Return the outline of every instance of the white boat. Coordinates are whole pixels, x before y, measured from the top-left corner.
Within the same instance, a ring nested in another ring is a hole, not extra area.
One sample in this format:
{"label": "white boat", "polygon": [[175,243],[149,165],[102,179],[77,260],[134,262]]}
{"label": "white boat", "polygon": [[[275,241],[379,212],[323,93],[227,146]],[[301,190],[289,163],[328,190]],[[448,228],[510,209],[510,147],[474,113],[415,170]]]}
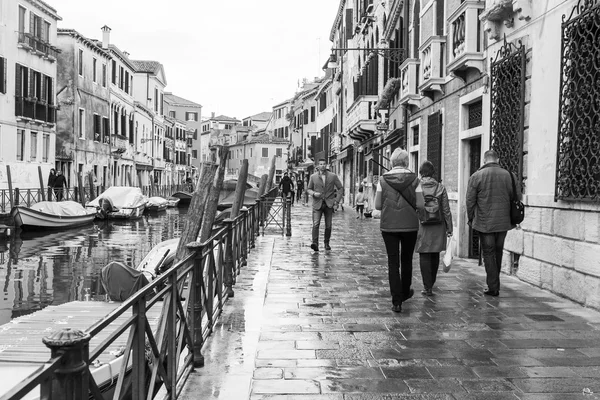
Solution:
{"label": "white boat", "polygon": [[166,199],[168,202],[167,208],[172,208],[177,207],[180,201],[180,199],[176,197],[172,197],[172,196]]}
{"label": "white boat", "polygon": [[92,209],[96,211],[96,217],[100,219],[129,219],[138,218],[142,216],[147,204],[148,199],[138,187],[110,187],[96,198],[86,204],[86,208]]}
{"label": "white boat", "polygon": [[95,210],[90,210],[85,208],[79,203],[72,201],[51,202],[47,201],[42,201],[29,207],[21,206],[16,206],[11,210],[11,214],[14,219],[16,227],[24,229],[62,229],[80,226],[92,223],[96,213]]}
{"label": "white boat", "polygon": [[146,205],[146,211],[151,212],[158,212],[166,210],[166,209],[169,205],[169,200],[166,199],[162,197],[156,196],[154,197],[150,197]]}

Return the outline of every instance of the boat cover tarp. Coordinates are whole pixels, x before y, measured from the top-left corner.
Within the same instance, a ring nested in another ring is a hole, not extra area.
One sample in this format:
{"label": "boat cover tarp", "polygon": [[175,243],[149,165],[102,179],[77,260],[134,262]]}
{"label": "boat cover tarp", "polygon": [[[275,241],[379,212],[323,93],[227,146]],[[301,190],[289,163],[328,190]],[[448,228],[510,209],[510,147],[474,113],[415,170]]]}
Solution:
{"label": "boat cover tarp", "polygon": [[148,284],[148,280],[141,271],[136,270],[126,265],[119,262],[113,261],[101,269],[101,281],[104,288],[109,297],[113,301],[124,301],[147,284]]}
{"label": "boat cover tarp", "polygon": [[[222,198],[220,198],[218,204],[217,209],[221,211],[227,208],[232,207],[235,196],[235,192],[228,194]],[[258,189],[247,189],[244,194],[243,205],[249,206],[253,205],[258,197]]]}
{"label": "boat cover tarp", "polygon": [[72,201],[65,201],[57,202],[43,201],[35,204],[30,207],[33,210],[41,212],[48,214],[60,216],[78,216],[87,215],[88,213],[84,207],[79,203]]}
{"label": "boat cover tarp", "polygon": [[163,197],[155,196],[153,197],[148,198],[148,201],[147,206],[155,206],[168,205],[169,201]]}
{"label": "boat cover tarp", "polygon": [[119,187],[115,186],[109,188],[101,194],[95,199],[87,203],[88,206],[94,206],[99,207],[101,200],[105,198],[109,200],[112,205],[117,208],[135,208],[147,202],[147,197],[142,192],[140,188],[132,187]]}

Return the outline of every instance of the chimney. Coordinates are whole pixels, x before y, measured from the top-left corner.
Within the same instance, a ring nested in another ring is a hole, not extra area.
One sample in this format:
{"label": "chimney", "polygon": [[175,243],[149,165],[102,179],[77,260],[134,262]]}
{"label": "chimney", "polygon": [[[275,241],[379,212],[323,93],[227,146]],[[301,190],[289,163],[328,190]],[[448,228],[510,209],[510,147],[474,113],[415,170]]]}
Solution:
{"label": "chimney", "polygon": [[126,51],[125,51],[123,51],[123,53],[128,59],[130,55],[130,53]]}
{"label": "chimney", "polygon": [[215,116],[215,112],[211,112],[211,118],[213,118],[214,120]]}
{"label": "chimney", "polygon": [[102,48],[104,49],[108,49],[110,42],[110,34],[111,28],[110,28],[106,25],[104,25],[101,29],[103,33],[102,38]]}

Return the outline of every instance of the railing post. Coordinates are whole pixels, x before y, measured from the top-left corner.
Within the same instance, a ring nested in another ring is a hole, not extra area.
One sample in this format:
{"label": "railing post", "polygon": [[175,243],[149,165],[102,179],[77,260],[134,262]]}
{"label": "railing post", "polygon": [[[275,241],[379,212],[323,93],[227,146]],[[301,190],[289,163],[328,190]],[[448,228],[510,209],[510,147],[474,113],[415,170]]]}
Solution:
{"label": "railing post", "polygon": [[225,294],[229,297],[234,297],[233,284],[233,267],[234,263],[233,256],[233,237],[234,221],[231,219],[227,219],[223,222],[227,227],[227,236],[225,253],[224,274]]}
{"label": "railing post", "polygon": [[247,266],[248,246],[249,242],[248,238],[249,234],[249,228],[248,230],[249,225],[248,223],[249,213],[248,209],[242,210],[243,216],[241,223],[242,223],[241,234],[241,261],[240,266]]}
{"label": "railing post", "polygon": [[15,188],[15,198],[14,205],[17,206],[19,205],[20,201],[20,190],[19,188]]}
{"label": "railing post", "polygon": [[286,236],[288,237],[292,236],[291,227],[291,207],[292,209],[290,193],[287,197],[286,200],[286,213],[287,225],[285,225],[286,229]]}
{"label": "railing post", "polygon": [[71,400],[87,399],[89,396],[88,390],[89,380],[89,371],[88,367],[89,355],[89,347],[90,335],[82,331],[69,328],[65,328],[42,339],[43,343],[50,349],[52,358],[62,356],[61,365],[55,372],[55,379],[52,380],[52,397],[56,399]]}
{"label": "railing post", "polygon": [[[204,357],[201,352],[203,344],[202,325],[202,316],[203,306],[201,289],[202,291],[203,267],[204,265],[203,258],[205,247],[196,241],[187,245],[188,250],[197,252],[194,262],[191,297],[188,308],[190,321],[189,322],[193,343],[191,344],[193,360],[193,368],[204,367]],[[213,310],[207,310],[208,314]]]}

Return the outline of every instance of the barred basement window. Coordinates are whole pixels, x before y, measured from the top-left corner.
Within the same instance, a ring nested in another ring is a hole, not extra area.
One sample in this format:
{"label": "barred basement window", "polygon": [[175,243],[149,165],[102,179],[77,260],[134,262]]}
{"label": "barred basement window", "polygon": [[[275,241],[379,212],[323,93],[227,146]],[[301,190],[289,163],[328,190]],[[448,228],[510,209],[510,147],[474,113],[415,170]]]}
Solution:
{"label": "barred basement window", "polygon": [[580,0],[574,7],[569,17],[563,16],[562,33],[561,80],[559,103],[560,110],[559,115],[555,199],[600,201],[600,117],[597,108],[600,103],[600,89],[597,83],[600,76],[600,52],[598,38],[600,34],[600,8],[597,1]]}
{"label": "barred basement window", "polygon": [[500,160],[500,165],[515,174],[520,182],[522,182],[524,112],[525,82],[525,51],[520,40],[516,45],[505,40],[491,65],[491,89],[490,136],[491,148],[498,153]]}
{"label": "barred basement window", "polygon": [[468,130],[482,125],[482,100],[480,99],[479,101],[472,103],[468,105]]}

